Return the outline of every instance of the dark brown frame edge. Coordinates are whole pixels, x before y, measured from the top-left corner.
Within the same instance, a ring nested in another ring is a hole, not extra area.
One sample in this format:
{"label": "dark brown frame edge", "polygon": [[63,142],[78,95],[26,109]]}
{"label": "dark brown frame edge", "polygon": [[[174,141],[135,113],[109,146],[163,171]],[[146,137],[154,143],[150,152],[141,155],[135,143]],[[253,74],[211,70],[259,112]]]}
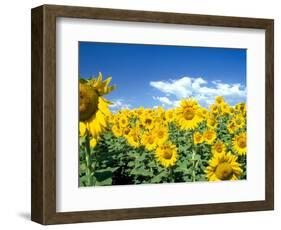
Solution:
{"label": "dark brown frame edge", "polygon": [[[31,220],[43,224],[55,224],[83,222],[118,220],[178,216],[253,211],[274,209],[274,72],[274,21],[270,19],[263,19],[217,16],[172,13],[137,11],[97,8],[49,5],[44,5],[33,9],[31,14],[32,20],[32,141],[31,171],[32,175],[31,182]],[[56,21],[56,17],[64,17],[96,19],[130,21],[135,22],[163,23],[231,27],[264,29],[266,33],[266,126],[266,159],[265,164],[266,170],[265,193],[267,198],[263,201],[257,201],[226,203],[192,205],[157,207],[94,211],[85,211],[57,213],[56,208]]]}

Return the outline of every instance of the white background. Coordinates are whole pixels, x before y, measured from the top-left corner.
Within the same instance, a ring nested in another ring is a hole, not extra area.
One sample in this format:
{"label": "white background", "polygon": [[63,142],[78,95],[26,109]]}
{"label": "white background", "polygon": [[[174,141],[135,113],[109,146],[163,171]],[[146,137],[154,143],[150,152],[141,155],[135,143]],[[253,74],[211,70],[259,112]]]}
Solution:
{"label": "white background", "polygon": [[[2,1],[0,11],[1,40],[0,45],[1,69],[1,82],[0,86],[1,102],[0,124],[1,132],[1,159],[0,176],[1,180],[0,201],[0,229],[43,229],[43,227],[29,221],[30,215],[30,8],[44,3],[80,5],[132,9],[194,13],[273,18],[275,19],[275,86],[281,85],[280,77],[280,54],[281,48],[278,42],[281,38],[281,19],[279,1],[275,0],[257,1],[233,0],[229,1],[219,0],[202,1],[198,0],[166,0],[154,0],[124,1],[118,0],[96,1],[92,0],[78,1],[63,1],[59,0],[53,1]],[[278,154],[280,150],[281,125],[280,120],[276,119],[275,124],[275,173],[276,177],[275,182],[276,190],[275,211],[201,216],[168,218],[161,219],[120,221],[99,223],[93,223],[63,226],[52,226],[48,229],[91,229],[95,228],[102,229],[136,229],[154,228],[169,229],[173,228],[206,229],[228,229],[247,228],[251,229],[268,227],[273,229],[280,224],[281,210],[281,201],[280,197],[281,189],[280,175],[281,171],[280,166],[281,158]],[[281,117],[281,92],[276,90],[275,99],[275,118]]]}
{"label": "white background", "polygon": [[[193,26],[153,24],[130,22],[116,22],[93,20],[60,18],[57,23],[57,136],[57,211],[75,211],[143,207],[193,204],[214,203],[259,200],[264,200],[264,148],[265,139],[264,135],[265,111],[264,99],[265,91],[265,58],[265,34],[263,30]],[[248,151],[247,160],[247,180],[238,182],[202,183],[185,183],[118,186],[90,187],[81,189],[77,186],[78,176],[77,164],[79,164],[77,156],[78,136],[78,115],[77,111],[78,103],[78,80],[77,75],[78,69],[78,41],[99,41],[131,43],[176,45],[218,47],[247,48],[247,147]]]}

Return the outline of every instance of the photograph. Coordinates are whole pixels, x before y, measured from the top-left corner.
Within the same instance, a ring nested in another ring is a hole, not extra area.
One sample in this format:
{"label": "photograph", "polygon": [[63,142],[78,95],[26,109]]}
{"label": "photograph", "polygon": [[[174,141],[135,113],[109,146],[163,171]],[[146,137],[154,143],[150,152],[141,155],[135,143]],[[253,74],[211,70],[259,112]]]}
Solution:
{"label": "photograph", "polygon": [[89,42],[79,41],[79,48],[79,187],[94,186],[204,182],[223,181],[234,181],[247,179],[247,143],[247,126],[246,49],[231,48],[136,44]]}

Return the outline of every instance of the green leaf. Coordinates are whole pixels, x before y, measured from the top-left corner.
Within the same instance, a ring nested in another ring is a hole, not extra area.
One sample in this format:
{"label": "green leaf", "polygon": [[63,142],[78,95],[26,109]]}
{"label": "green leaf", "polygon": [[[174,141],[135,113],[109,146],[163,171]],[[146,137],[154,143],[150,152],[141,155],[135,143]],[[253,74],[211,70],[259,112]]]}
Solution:
{"label": "green leaf", "polygon": [[106,169],[96,170],[94,174],[95,178],[96,178],[96,182],[95,185],[111,185],[112,183],[113,169],[108,168]]}
{"label": "green leaf", "polygon": [[82,83],[87,83],[87,80],[83,79],[84,78],[79,78],[79,82]]}
{"label": "green leaf", "polygon": [[87,167],[85,162],[84,162],[80,164],[80,173],[82,173],[86,171]]}
{"label": "green leaf", "polygon": [[151,180],[151,183],[157,183],[161,182],[162,178],[167,176],[167,172],[165,171],[160,172],[158,175],[154,176]]}
{"label": "green leaf", "polygon": [[130,172],[132,175],[136,175],[147,176],[152,177],[153,175],[153,173],[145,169],[143,168],[145,167],[140,167],[142,168],[135,168]]}

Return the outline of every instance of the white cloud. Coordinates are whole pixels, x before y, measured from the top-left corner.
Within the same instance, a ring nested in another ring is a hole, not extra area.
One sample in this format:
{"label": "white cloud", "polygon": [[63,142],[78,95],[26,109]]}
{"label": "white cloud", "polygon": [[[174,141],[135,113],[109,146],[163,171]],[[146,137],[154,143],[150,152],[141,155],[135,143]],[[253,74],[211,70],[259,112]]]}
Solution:
{"label": "white cloud", "polygon": [[113,112],[117,112],[119,110],[126,109],[130,109],[131,107],[131,105],[127,103],[122,99],[116,99],[118,100],[110,101],[114,104],[110,105],[109,106]]}
{"label": "white cloud", "polygon": [[[230,84],[224,83],[220,80],[216,80],[209,83],[201,77],[195,78],[184,76],[183,78],[166,81],[154,81],[150,82],[150,85],[165,94],[165,97],[153,97],[157,100],[166,105],[174,105],[179,102],[179,99],[190,97],[197,99],[203,106],[207,106],[213,102],[216,96],[220,95],[224,97],[231,104],[233,104],[241,101],[245,101],[246,97],[246,87],[238,83]],[[178,99],[176,100],[171,100],[170,96]]]}
{"label": "white cloud", "polygon": [[176,80],[164,81],[150,82],[150,85],[155,88],[158,89],[168,95],[175,95],[179,98],[191,96],[192,95],[192,91],[190,91],[192,83],[192,79],[187,77],[183,77],[183,78]]}
{"label": "white cloud", "polygon": [[163,104],[170,105],[174,102],[170,101],[170,99],[168,97],[154,97],[152,98],[159,101]]}

